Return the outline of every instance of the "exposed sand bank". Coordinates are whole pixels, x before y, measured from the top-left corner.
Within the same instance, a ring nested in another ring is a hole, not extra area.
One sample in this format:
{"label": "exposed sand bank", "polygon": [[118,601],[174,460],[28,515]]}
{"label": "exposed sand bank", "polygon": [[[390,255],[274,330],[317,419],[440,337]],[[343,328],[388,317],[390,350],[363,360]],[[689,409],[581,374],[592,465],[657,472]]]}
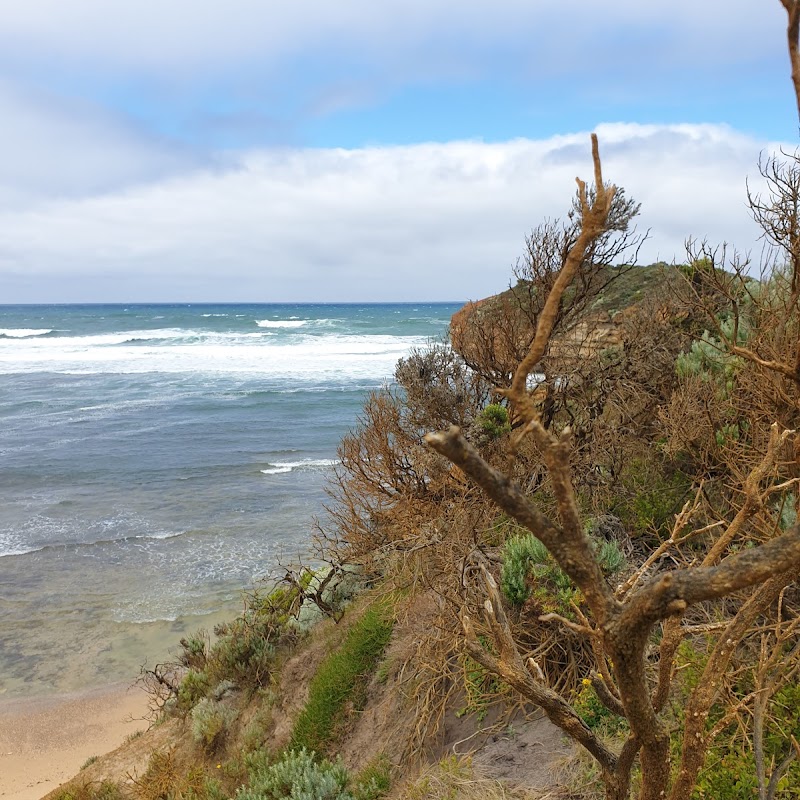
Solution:
{"label": "exposed sand bank", "polygon": [[84,692],[44,698],[0,700],[0,796],[5,800],[37,800],[76,774],[89,757],[105,753],[119,746],[127,736],[148,726],[142,719],[147,709],[147,698],[141,690],[122,684]]}

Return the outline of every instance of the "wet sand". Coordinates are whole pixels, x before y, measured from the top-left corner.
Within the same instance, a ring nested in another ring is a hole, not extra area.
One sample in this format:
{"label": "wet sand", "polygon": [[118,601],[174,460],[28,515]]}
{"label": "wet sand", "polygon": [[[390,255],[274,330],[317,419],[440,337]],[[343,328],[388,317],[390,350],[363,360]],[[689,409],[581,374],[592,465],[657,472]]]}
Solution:
{"label": "wet sand", "polygon": [[106,753],[116,748],[131,734],[148,726],[142,719],[147,709],[147,698],[140,689],[118,684],[89,691],[41,698],[0,700],[0,796],[5,800],[37,800],[76,774],[89,757]]}

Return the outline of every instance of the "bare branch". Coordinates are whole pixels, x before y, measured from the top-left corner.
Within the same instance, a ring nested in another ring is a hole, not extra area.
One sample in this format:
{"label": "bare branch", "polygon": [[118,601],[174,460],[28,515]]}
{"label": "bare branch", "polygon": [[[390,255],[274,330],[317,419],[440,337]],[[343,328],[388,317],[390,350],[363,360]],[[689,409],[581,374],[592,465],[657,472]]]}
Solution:
{"label": "bare branch", "polygon": [[799,43],[800,35],[800,0],[779,0],[788,14],[787,35],[787,43],[791,66],[791,77],[795,93],[799,118],[800,116],[800,47]]}
{"label": "bare branch", "polygon": [[467,651],[474,660],[501,677],[527,699],[541,706],[552,722],[585,747],[598,761],[604,770],[613,771],[616,765],[616,756],[601,742],[563,698],[545,685],[526,668],[514,640],[496,583],[488,569],[484,560],[478,553],[474,557],[487,596],[483,608],[483,617],[490,630],[497,655],[493,655],[481,643],[477,635],[471,618],[466,614],[462,615],[462,625],[465,634]]}
{"label": "bare branch", "polygon": [[595,184],[594,200],[589,204],[585,182],[577,178],[581,210],[581,227],[579,235],[569,251],[538,319],[535,337],[527,353],[515,371],[511,387],[503,392],[511,401],[525,423],[537,418],[537,413],[527,391],[527,379],[544,355],[550,340],[563,294],[574,278],[590,245],[604,230],[616,189],[603,183],[597,135],[593,133],[591,137]]}
{"label": "bare branch", "polygon": [[581,590],[599,621],[603,621],[616,604],[611,591],[593,554],[591,542],[586,534],[579,530],[572,536],[564,536],[563,530],[555,525],[532,504],[516,484],[486,462],[472,445],[462,436],[459,428],[452,426],[448,431],[427,434],[425,440],[435,450],[445,456],[474,480],[498,506],[533,533],[550,551],[563,570]]}
{"label": "bare branch", "polygon": [[653,622],[686,609],[689,605],[729,595],[739,590],[760,584],[777,575],[788,573],[791,579],[800,572],[800,525],[795,525],[791,530],[764,544],[727,557],[717,567],[698,567],[675,570],[654,578],[629,598],[621,614],[621,618],[640,624],[646,620]]}

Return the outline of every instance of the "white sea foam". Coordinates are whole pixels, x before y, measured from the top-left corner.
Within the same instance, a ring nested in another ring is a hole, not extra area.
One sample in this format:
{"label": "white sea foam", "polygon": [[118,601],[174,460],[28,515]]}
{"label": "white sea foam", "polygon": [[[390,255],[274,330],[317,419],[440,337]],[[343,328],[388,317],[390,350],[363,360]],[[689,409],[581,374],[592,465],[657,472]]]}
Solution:
{"label": "white sea foam", "polygon": [[287,473],[297,469],[309,469],[330,467],[340,463],[337,459],[304,459],[300,461],[277,461],[273,463],[269,469],[265,469],[259,470],[264,474],[270,475]]}
{"label": "white sea foam", "polygon": [[29,337],[42,336],[53,332],[53,329],[0,329],[0,336],[4,336],[10,338],[25,338]]}
{"label": "white sea foam", "polygon": [[162,540],[174,538],[184,535],[186,531],[160,531],[162,532],[141,534],[131,537],[135,539],[156,540]]}
{"label": "white sea foam", "polygon": [[[165,611],[160,614],[153,614],[146,603],[133,603],[130,607],[113,609],[112,618],[115,623],[131,625],[146,625],[162,623],[173,623],[179,620],[208,617],[220,613],[220,606],[208,608],[191,606],[181,609],[179,613],[172,613]],[[166,598],[164,602],[174,602]]]}
{"label": "white sea foam", "polygon": [[38,552],[45,549],[45,546],[20,548],[4,550],[0,549],[0,558],[30,554],[28,553]]}
{"label": "white sea foam", "polygon": [[343,386],[355,381],[378,384],[392,375],[398,358],[405,356],[411,348],[425,345],[425,336],[409,336],[330,334],[323,336],[310,336],[303,333],[285,338],[269,330],[254,332],[214,332],[180,329],[155,329],[91,335],[0,339],[0,374],[50,372],[74,374],[130,374],[163,373],[258,376],[278,388],[306,388],[310,386]]}
{"label": "white sea foam", "polygon": [[180,618],[179,615],[168,615],[139,618],[130,618],[124,610],[115,610],[113,617],[114,622],[120,623],[145,625],[165,622],[174,623]]}
{"label": "white sea foam", "polygon": [[306,326],[307,321],[294,318],[287,320],[257,320],[256,323],[259,327],[266,328],[297,328]]}

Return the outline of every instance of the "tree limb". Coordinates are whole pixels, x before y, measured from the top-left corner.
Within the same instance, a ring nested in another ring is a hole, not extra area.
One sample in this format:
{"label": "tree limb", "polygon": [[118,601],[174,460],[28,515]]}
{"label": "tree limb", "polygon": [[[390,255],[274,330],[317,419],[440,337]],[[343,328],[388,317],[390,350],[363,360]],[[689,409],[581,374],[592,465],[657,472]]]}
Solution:
{"label": "tree limb", "polygon": [[800,2],[796,0],[780,0],[788,15],[787,34],[787,41],[791,67],[791,77],[795,93],[799,118],[800,116],[800,48],[799,44],[800,36]]}
{"label": "tree limb", "polygon": [[516,483],[487,463],[478,452],[463,436],[458,426],[453,426],[447,431],[426,434],[425,440],[435,450],[446,457],[474,480],[499,507],[533,533],[550,551],[559,565],[581,591],[601,624],[617,604],[600,568],[595,559],[590,538],[581,530],[573,531],[573,536],[566,536],[562,528],[557,526],[534,506]]}

